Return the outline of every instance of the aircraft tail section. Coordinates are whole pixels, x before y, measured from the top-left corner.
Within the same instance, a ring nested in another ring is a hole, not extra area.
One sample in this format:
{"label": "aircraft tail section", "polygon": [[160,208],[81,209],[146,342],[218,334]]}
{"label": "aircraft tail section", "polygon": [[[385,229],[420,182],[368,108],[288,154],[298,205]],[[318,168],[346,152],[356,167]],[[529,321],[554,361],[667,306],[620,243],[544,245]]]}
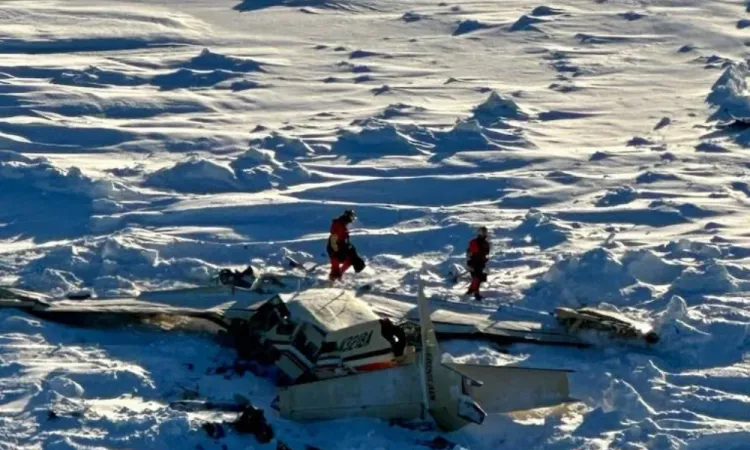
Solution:
{"label": "aircraft tail section", "polygon": [[469,396],[466,387],[470,384],[479,383],[441,363],[441,354],[435,332],[424,290],[424,283],[420,277],[419,284],[418,308],[420,320],[422,352],[420,362],[423,395],[425,407],[439,427],[447,431],[456,430],[470,423],[481,424],[486,416],[481,407]]}

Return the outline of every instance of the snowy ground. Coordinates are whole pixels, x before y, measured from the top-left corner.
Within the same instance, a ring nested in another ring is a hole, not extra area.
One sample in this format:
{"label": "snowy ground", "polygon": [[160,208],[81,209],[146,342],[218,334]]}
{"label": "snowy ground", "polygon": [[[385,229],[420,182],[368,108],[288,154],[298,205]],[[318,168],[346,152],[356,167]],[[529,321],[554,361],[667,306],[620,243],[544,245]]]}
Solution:
{"label": "snowy ground", "polygon": [[[0,253],[0,275],[5,282],[57,294],[87,288],[99,294],[132,294],[140,290],[204,282],[218,267],[241,266],[252,259],[278,265],[285,253],[321,262],[329,219],[352,205],[360,215],[353,239],[370,264],[356,279],[414,293],[417,270],[426,262],[435,267],[429,292],[457,301],[465,286],[446,286],[436,275],[461,262],[466,243],[479,223],[490,226],[494,246],[487,302],[492,309],[507,303],[547,312],[556,305],[607,304],[657,325],[664,338],[654,350],[602,346],[586,351],[516,347],[503,354],[491,346],[462,342],[442,343],[451,356],[462,360],[570,368],[573,395],[583,401],[544,418],[494,418],[483,427],[471,426],[445,437],[470,449],[745,449],[750,447],[750,243],[748,232],[750,105],[746,83],[750,45],[750,5],[739,1],[661,0],[574,0],[552,4],[525,1],[265,0],[5,0],[0,3]],[[251,436],[206,437],[196,416],[163,406],[189,392],[220,401],[240,392],[264,408],[280,439],[295,450],[311,445],[323,449],[418,448],[437,434],[407,430],[368,419],[299,426],[268,410],[275,390],[267,379],[219,371],[234,355],[206,337],[143,330],[87,330],[43,322],[9,310],[0,316],[0,449],[261,448]]]}

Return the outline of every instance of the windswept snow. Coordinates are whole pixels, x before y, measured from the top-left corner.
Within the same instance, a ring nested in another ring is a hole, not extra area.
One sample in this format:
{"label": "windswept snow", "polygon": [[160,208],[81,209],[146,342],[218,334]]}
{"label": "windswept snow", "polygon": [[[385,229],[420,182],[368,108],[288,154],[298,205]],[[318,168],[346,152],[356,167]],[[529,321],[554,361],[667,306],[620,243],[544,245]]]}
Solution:
{"label": "windswept snow", "polygon": [[[536,320],[561,305],[603,307],[642,320],[660,332],[661,342],[650,349],[607,345],[594,333],[589,350],[510,346],[455,341],[441,343],[449,360],[573,369],[571,388],[578,401],[543,417],[490,417],[486,425],[449,434],[416,430],[363,419],[305,425],[283,420],[270,407],[276,391],[269,376],[236,369],[233,353],[201,335],[99,325],[84,329],[42,321],[8,309],[0,312],[0,449],[165,448],[269,448],[242,434],[210,439],[200,425],[219,416],[171,410],[168,401],[193,397],[224,401],[240,393],[264,409],[280,440],[292,449],[423,448],[439,436],[468,449],[744,449],[750,439],[750,241],[747,234],[749,117],[747,7],[741,2],[674,1],[626,2],[575,0],[563,3],[468,1],[443,2],[375,0],[118,0],[0,1],[0,187],[0,275],[4,282],[59,295],[86,290],[99,295],[134,295],[144,290],[206,283],[222,266],[281,265],[285,255],[324,264],[315,275],[325,276],[325,238],[331,218],[350,206],[359,214],[352,238],[370,266],[363,273],[346,275],[348,287],[369,282],[384,290],[414,295],[418,270],[426,264],[429,295],[489,311],[500,320],[513,313]],[[494,250],[483,305],[461,299],[467,283],[446,284],[442,277],[463,263],[466,244],[479,224],[489,226]]]}

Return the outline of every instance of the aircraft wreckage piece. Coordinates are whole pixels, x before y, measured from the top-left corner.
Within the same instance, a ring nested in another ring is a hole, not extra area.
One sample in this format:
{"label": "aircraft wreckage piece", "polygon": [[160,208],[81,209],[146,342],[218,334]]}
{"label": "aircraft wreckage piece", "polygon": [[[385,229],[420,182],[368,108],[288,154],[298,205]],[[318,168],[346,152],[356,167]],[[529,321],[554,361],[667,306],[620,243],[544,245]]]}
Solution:
{"label": "aircraft wreckage piece", "polygon": [[[395,323],[390,318],[375,313],[371,305],[379,303],[395,319],[399,310],[409,311],[414,306],[369,296],[367,302],[339,289],[309,289],[283,298],[278,294],[267,300],[267,295],[233,286],[217,286],[142,293],[138,298],[58,299],[38,293],[11,288],[0,288],[0,307],[14,307],[50,319],[73,316],[185,316],[210,320],[232,334],[239,343],[256,348],[277,365],[294,384],[281,390],[278,403],[282,416],[297,420],[323,419],[356,416],[402,419],[425,418],[428,412],[442,429],[457,429],[469,423],[481,423],[487,413],[505,412],[554,405],[568,400],[567,371],[441,363],[436,334],[440,326],[432,322],[422,286],[419,294],[416,320],[405,317]],[[444,325],[465,327],[477,317],[463,317],[463,323]],[[473,337],[487,336],[475,329]],[[456,331],[449,328],[446,333],[449,337]],[[463,336],[466,330],[462,328],[458,334]]]}
{"label": "aircraft wreckage piece", "polygon": [[487,414],[533,409],[551,406],[570,401],[567,376],[570,371],[444,363],[440,361],[441,354],[422,285],[420,280],[418,307],[420,323],[420,344],[415,359],[394,367],[344,377],[293,385],[281,389],[275,406],[284,417],[300,421],[338,419],[348,417],[371,417],[389,420],[396,419],[406,420],[425,419],[428,413],[440,428],[447,431],[454,431],[470,423],[482,424]]}
{"label": "aircraft wreckage piece", "polygon": [[571,333],[575,333],[582,329],[590,329],[602,331],[609,333],[621,338],[642,340],[649,344],[656,344],[659,340],[659,336],[651,327],[641,322],[636,321],[616,312],[590,307],[586,307],[578,309],[574,309],[563,307],[559,307],[555,309],[554,314],[558,321]]}

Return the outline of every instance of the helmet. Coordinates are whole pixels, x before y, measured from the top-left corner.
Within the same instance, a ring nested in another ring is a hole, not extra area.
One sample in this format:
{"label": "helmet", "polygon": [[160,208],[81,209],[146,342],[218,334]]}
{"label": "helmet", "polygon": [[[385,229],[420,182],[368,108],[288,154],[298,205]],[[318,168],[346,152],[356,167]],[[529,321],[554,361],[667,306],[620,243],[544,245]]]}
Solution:
{"label": "helmet", "polygon": [[353,209],[348,209],[346,210],[345,210],[342,216],[346,218],[350,223],[355,221],[356,219],[356,214]]}
{"label": "helmet", "polygon": [[483,226],[480,226],[477,230],[477,234],[480,236],[486,237],[488,233],[488,231],[487,227]]}

